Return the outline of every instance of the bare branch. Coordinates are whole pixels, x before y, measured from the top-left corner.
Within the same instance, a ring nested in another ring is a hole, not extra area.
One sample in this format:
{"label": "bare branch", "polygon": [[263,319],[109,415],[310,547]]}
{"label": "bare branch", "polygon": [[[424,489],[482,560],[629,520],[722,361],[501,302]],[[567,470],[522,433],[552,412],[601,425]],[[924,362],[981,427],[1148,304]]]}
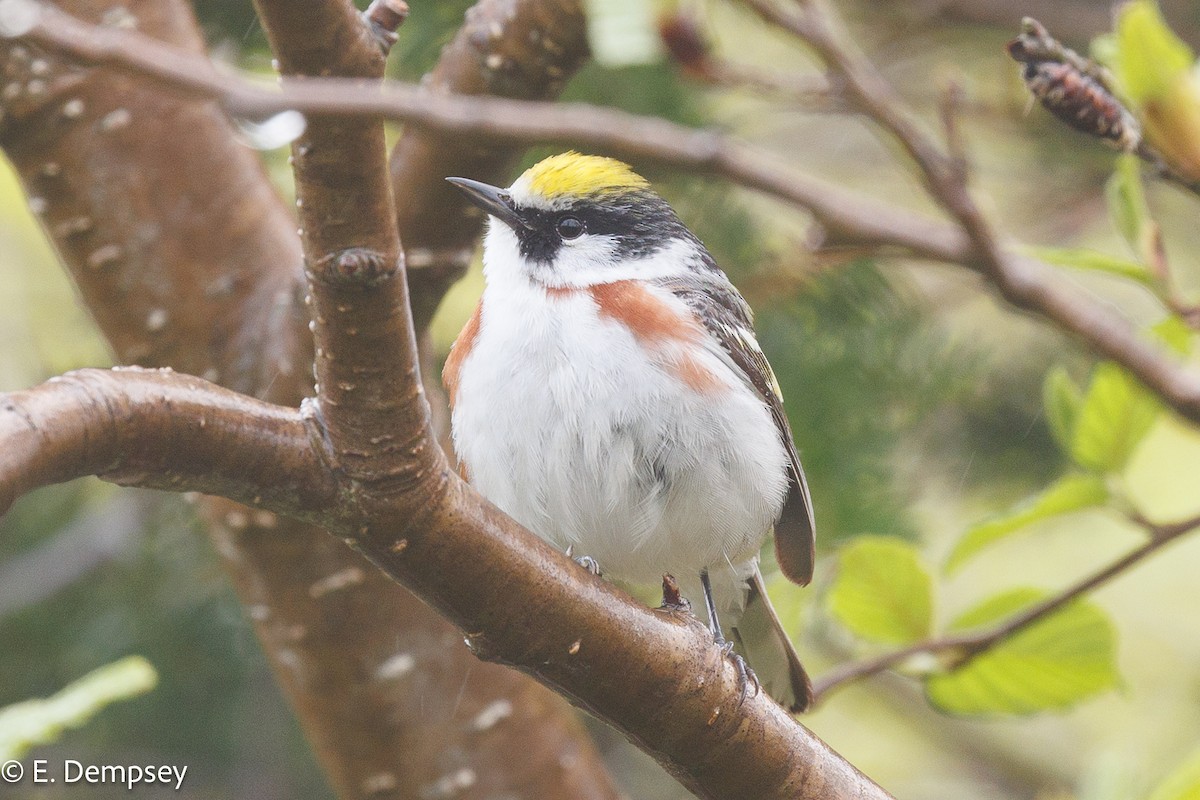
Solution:
{"label": "bare branch", "polygon": [[[76,63],[16,41],[0,39],[0,77],[6,89],[0,100],[0,144],[18,172],[35,211],[101,329],[122,363],[172,367],[251,394],[271,385],[277,396],[290,395],[312,356],[303,315],[295,313],[300,294],[302,258],[293,218],[276,194],[255,154],[238,141],[226,116],[213,104],[164,92],[122,70],[80,69]],[[194,60],[204,44],[184,2],[159,4],[139,26],[144,41]],[[71,6],[80,14],[99,17],[112,6],[99,0],[72,0]]]}
{"label": "bare branch", "polygon": [[34,389],[0,396],[0,438],[5,444],[0,467],[0,513],[6,511],[16,497],[38,487],[95,474],[116,483],[177,491],[199,491],[301,511],[326,504],[335,486],[312,448],[309,429],[299,413],[268,404],[173,371],[126,367],[109,370],[80,370],[53,379]]}
{"label": "bare branch", "polygon": [[[931,220],[798,173],[750,147],[725,136],[606,109],[568,105],[553,106],[509,100],[428,95],[412,87],[393,85],[381,93],[364,93],[361,87],[326,81],[287,86],[280,93],[214,74],[209,64],[160,47],[149,47],[130,32],[100,30],[55,16],[48,9],[27,36],[90,61],[115,62],[188,91],[219,100],[234,113],[270,113],[289,108],[320,114],[376,115],[452,135],[517,143],[565,142],[601,148],[627,158],[661,162],[714,174],[809,209],[838,242],[893,247],[913,256],[968,266],[981,272],[1016,307],[1035,312],[1077,336],[1098,353],[1121,364],[1185,418],[1200,420],[1200,377],[1183,368],[1160,349],[1139,338],[1128,322],[1106,307],[1057,282],[1048,266],[1003,249],[964,189],[949,182],[941,199],[961,219],[958,225]],[[927,173],[937,186],[945,181],[943,157],[919,136],[909,144],[927,160]],[[888,116],[907,136],[912,124],[892,110]]]}
{"label": "bare branch", "polygon": [[[294,217],[279,201],[253,153],[237,141],[221,108],[191,95],[167,91],[122,69],[83,69],[27,44],[0,39],[0,74],[23,91],[0,99],[0,138],[94,315],[123,358],[192,372],[289,406],[311,391],[312,342],[302,298],[302,257]],[[473,776],[474,790],[484,794],[525,791],[536,797],[607,800],[617,793],[585,731],[563,700],[525,676],[498,665],[482,665],[461,646],[461,636],[450,623],[343,544],[314,526],[210,497],[199,504],[210,535],[326,775],[340,797],[377,796],[391,783],[417,796],[436,787],[448,769]],[[137,9],[137,30],[196,53],[204,47],[185,3],[164,1]],[[87,19],[117,19],[103,0],[69,0],[58,6]],[[490,708],[496,725],[484,732],[463,724]],[[411,731],[420,725],[422,746],[414,746]]]}
{"label": "bare branch", "polygon": [[[378,494],[349,480],[336,492],[325,464],[314,455],[321,446],[320,421],[171,372],[128,369],[80,371],[28,391],[4,396],[0,412],[0,496],[6,501],[36,486],[90,472],[125,483],[177,490],[223,491],[258,502],[274,511],[304,515],[353,542],[378,565],[464,628],[475,655],[526,669],[643,743],[678,777],[704,797],[800,798],[805,800],[888,797],[763,694],[743,700],[739,676],[701,623],[691,616],[652,611],[588,572],[493,508],[448,470],[438,476],[442,491]],[[362,576],[341,574],[314,581],[308,593],[315,599],[362,581]],[[352,795],[371,794],[359,786]]]}
{"label": "bare branch", "polygon": [[1200,528],[1200,516],[1173,523],[1153,523],[1139,517],[1133,520],[1143,526],[1150,536],[1147,542],[1086,577],[990,628],[976,633],[928,639],[863,661],[846,663],[814,681],[814,702],[819,703],[831,693],[853,682],[893,669],[919,654],[955,653],[948,667],[956,668],[1027,629],[1093,590],[1128,571],[1143,560],[1177,539]]}
{"label": "bare branch", "polygon": [[1200,377],[1170,360],[1164,352],[1138,339],[1127,322],[1051,279],[1041,263],[1021,257],[1006,249],[971,195],[962,172],[908,114],[899,98],[867,60],[839,40],[822,4],[805,1],[797,11],[785,11],[770,0],[744,0],[762,19],[789,31],[813,48],[826,62],[831,71],[842,79],[846,96],[870,119],[892,135],[920,168],[931,196],[957,220],[958,233],[967,239],[956,250],[953,260],[976,269],[1014,306],[1036,312],[1082,338],[1094,350],[1124,366],[1184,417],[1200,422]]}
{"label": "bare branch", "polygon": [[[304,134],[293,144],[293,161],[316,349],[317,402],[338,468],[357,482],[405,488],[413,473],[409,449],[427,454],[414,472],[422,477],[437,469],[443,458],[428,430],[428,408],[422,395],[415,338],[402,311],[409,308],[388,172],[382,120],[359,117],[311,116]],[[314,6],[289,0],[258,0],[256,6],[284,75],[350,75],[378,82],[383,76],[385,58],[379,41],[348,0],[339,0]],[[413,438],[396,440],[397,432],[413,431]]]}

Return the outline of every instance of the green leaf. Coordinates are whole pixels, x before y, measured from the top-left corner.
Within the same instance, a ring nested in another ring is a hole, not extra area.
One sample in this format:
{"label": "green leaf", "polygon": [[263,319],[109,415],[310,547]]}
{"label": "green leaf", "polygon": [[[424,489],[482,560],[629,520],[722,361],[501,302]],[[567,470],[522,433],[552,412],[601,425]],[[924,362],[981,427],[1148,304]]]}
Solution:
{"label": "green leaf", "polygon": [[1167,26],[1156,3],[1151,0],[1135,0],[1120,6],[1116,27],[1117,49],[1114,65],[1114,73],[1127,99],[1138,107],[1163,99],[1187,73],[1194,59],[1191,50]]}
{"label": "green leaf", "polygon": [[1101,362],[1095,369],[1078,414],[1069,455],[1081,466],[1097,473],[1112,473],[1121,471],[1158,416],[1160,407],[1155,397],[1123,369],[1111,362]]}
{"label": "green leaf", "polygon": [[21,758],[31,747],[56,741],[65,729],[82,727],[98,712],[108,705],[150,691],[157,684],[157,674],[152,665],[141,656],[130,656],[95,670],[67,686],[49,698],[28,700],[0,709],[0,761]]}
{"label": "green leaf", "polygon": [[1043,397],[1044,409],[1050,430],[1064,452],[1069,452],[1074,438],[1074,431],[1079,409],[1082,404],[1082,392],[1063,367],[1055,366],[1047,375],[1043,385]]}
{"label": "green leaf", "polygon": [[1167,776],[1150,794],[1149,800],[1200,800],[1200,750],[1196,750],[1180,765]]}
{"label": "green leaf", "polygon": [[912,642],[930,635],[933,618],[933,585],[931,576],[914,547],[900,538],[866,536],[857,538],[841,550],[836,578],[826,598],[829,610],[845,627],[860,637],[874,641],[899,644]]}
{"label": "green leaf", "polygon": [[1092,250],[1077,248],[1062,248],[1037,247],[1026,249],[1031,256],[1053,265],[1112,274],[1131,279],[1146,285],[1153,283],[1153,276],[1139,263]]}
{"label": "green leaf", "polygon": [[[1139,161],[1135,155],[1124,154],[1117,159],[1115,171],[1106,183],[1105,192],[1109,214],[1114,226],[1125,240],[1132,252],[1142,258],[1147,226],[1152,224],[1149,210],[1144,194]],[[1144,268],[1139,268],[1140,280],[1149,284],[1153,279]]]}
{"label": "green leaf", "polygon": [[[944,712],[960,715],[1015,715],[1068,708],[1091,696],[1116,686],[1119,679],[1116,664],[1116,635],[1108,616],[1097,606],[1078,599],[953,670],[929,676],[925,681],[925,692],[930,703]],[[1045,593],[1031,589],[1018,589],[993,597],[959,617],[950,628],[957,631],[996,623],[1043,599]]]}
{"label": "green leaf", "polygon": [[948,557],[945,568],[947,572],[952,572],[981,550],[1037,521],[1087,508],[1102,505],[1108,498],[1108,490],[1103,479],[1095,475],[1069,474],[1058,480],[1041,493],[1028,499],[1006,513],[983,522],[969,529],[958,542]]}

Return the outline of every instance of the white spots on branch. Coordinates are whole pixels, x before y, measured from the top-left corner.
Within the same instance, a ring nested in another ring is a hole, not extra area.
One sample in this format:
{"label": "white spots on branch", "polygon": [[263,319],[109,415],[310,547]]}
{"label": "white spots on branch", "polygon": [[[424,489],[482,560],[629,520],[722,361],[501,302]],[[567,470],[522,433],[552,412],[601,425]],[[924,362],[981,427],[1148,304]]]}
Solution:
{"label": "white spots on branch", "polygon": [[50,161],[43,164],[40,169],[40,172],[43,177],[52,178],[58,177],[62,171],[61,165],[56,162]]}
{"label": "white spots on branch", "polygon": [[132,116],[130,110],[123,108],[118,108],[107,113],[98,121],[97,126],[100,131],[106,133],[112,132],[126,127],[132,122]]}
{"label": "white spots on branch", "polygon": [[254,604],[249,607],[248,614],[253,621],[260,622],[264,621],[270,617],[270,609],[268,605],[264,604]]}
{"label": "white spots on branch", "polygon": [[157,333],[165,328],[169,319],[169,314],[165,308],[153,308],[147,315],[145,322],[145,326],[148,331],[152,333]]}
{"label": "white spots on branch", "polygon": [[262,529],[274,529],[278,524],[278,516],[274,513],[267,510],[260,509],[254,511],[252,515],[252,521],[255,526]]}
{"label": "white spots on branch", "polygon": [[4,86],[4,87],[0,92],[0,99],[7,101],[15,100],[20,94],[22,90],[22,85],[16,82],[12,82]]}
{"label": "white spots on branch", "polygon": [[47,89],[46,81],[38,78],[36,78],[29,80],[25,87],[27,93],[32,96],[43,94]]}
{"label": "white spots on branch", "polygon": [[311,597],[316,599],[332,593],[362,584],[366,578],[364,570],[357,566],[351,566],[322,578],[310,585],[308,592]]}
{"label": "white spots on branch", "polygon": [[215,550],[220,557],[231,564],[236,564],[240,563],[242,556],[240,551],[232,540],[226,537],[213,537]]}
{"label": "white spots on branch", "polygon": [[293,673],[299,674],[302,665],[299,656],[292,650],[288,648],[278,648],[275,653],[275,658],[279,665]]}
{"label": "white spots on branch", "polygon": [[38,196],[30,196],[28,200],[28,205],[31,212],[37,215],[44,214],[48,207],[48,204],[45,198]]}
{"label": "white spots on branch", "polygon": [[508,699],[500,698],[488,704],[471,720],[470,729],[476,732],[484,732],[492,728],[513,714],[513,704]]}
{"label": "white spots on branch", "polygon": [[227,528],[236,531],[245,530],[250,522],[246,513],[240,510],[235,509],[226,513],[223,521]]}
{"label": "white spots on branch", "polygon": [[112,27],[127,29],[135,29],[139,26],[136,17],[126,8],[122,6],[114,6],[104,13],[101,20],[104,25]]}
{"label": "white spots on branch", "polygon": [[39,6],[31,0],[0,0],[0,37],[9,38],[14,38],[25,35],[36,26],[41,14]]}
{"label": "white spots on branch", "polygon": [[412,671],[416,664],[416,659],[411,653],[401,652],[390,657],[376,668],[374,675],[377,680],[394,680],[402,677]]}
{"label": "white spots on branch", "polygon": [[369,797],[375,795],[394,791],[398,786],[398,781],[395,775],[389,772],[380,772],[371,775],[363,779],[361,786],[364,795]]}
{"label": "white spots on branch", "polygon": [[565,771],[569,771],[575,768],[579,762],[579,757],[576,751],[570,751],[562,753],[558,760],[558,765],[561,770]]}
{"label": "white spots on branch", "polygon": [[90,253],[86,258],[85,263],[89,269],[96,270],[111,266],[119,261],[123,255],[123,250],[119,245],[113,244],[108,244],[97,248]]}
{"label": "white spots on branch", "polygon": [[419,794],[423,800],[441,800],[455,797],[474,786],[478,779],[476,772],[468,767],[464,767],[442,776],[435,781],[420,787]]}
{"label": "white spots on branch", "polygon": [[85,105],[82,99],[78,98],[74,98],[64,103],[61,109],[63,117],[69,119],[75,119],[79,117],[84,113]]}
{"label": "white spots on branch", "polygon": [[497,53],[493,53],[488,55],[484,62],[489,70],[498,70],[502,68],[504,64],[504,60],[503,56]]}
{"label": "white spots on branch", "polygon": [[427,248],[410,248],[405,253],[407,266],[411,268],[422,268],[430,266],[434,263],[434,251]]}
{"label": "white spots on branch", "polygon": [[87,215],[78,215],[67,219],[59,223],[53,227],[53,232],[56,237],[63,238],[69,238],[81,235],[90,231],[93,226],[93,221]]}

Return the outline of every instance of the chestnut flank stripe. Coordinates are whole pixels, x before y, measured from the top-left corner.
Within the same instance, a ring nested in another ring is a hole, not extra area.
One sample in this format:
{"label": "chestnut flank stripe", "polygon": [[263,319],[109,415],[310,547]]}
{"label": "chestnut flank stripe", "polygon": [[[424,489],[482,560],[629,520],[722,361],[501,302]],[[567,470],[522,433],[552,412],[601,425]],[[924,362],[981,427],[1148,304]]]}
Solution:
{"label": "chestnut flank stripe", "polygon": [[448,395],[449,405],[453,408],[457,391],[462,365],[466,358],[472,350],[479,332],[482,302],[481,300],[453,344],[442,371],[442,379]]}

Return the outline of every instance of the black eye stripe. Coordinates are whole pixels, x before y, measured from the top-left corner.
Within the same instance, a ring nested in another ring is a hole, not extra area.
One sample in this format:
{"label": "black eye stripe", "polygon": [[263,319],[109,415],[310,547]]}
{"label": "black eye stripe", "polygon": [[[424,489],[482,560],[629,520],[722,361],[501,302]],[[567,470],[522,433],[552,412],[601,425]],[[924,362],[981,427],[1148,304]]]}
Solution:
{"label": "black eye stripe", "polygon": [[[530,261],[545,264],[552,264],[564,242],[585,233],[592,237],[607,236],[614,238],[616,257],[620,259],[637,259],[653,254],[675,239],[695,240],[667,203],[652,192],[634,192],[617,198],[609,197],[582,199],[573,202],[569,209],[550,210],[536,208],[520,207],[516,210],[529,227],[516,230],[522,257]],[[575,218],[583,227],[575,237],[565,236],[559,229],[560,223],[567,217]]]}

